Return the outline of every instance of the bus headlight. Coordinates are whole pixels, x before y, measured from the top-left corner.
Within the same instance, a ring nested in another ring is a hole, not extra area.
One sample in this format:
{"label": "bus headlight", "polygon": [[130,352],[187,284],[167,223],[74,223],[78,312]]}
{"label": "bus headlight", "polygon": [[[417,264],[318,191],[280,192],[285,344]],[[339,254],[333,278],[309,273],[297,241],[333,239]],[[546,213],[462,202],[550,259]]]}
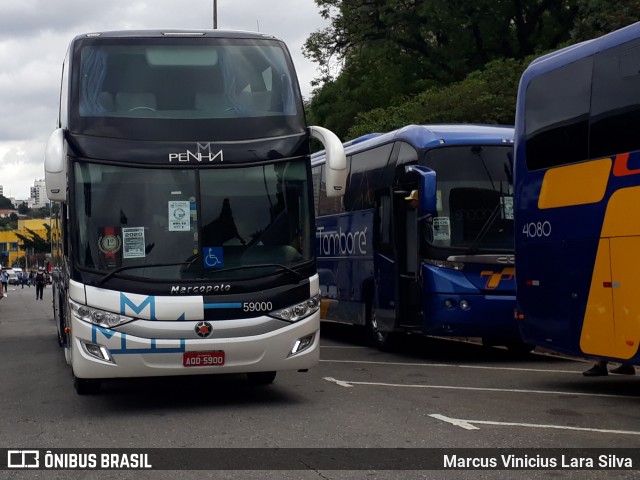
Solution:
{"label": "bus headlight", "polygon": [[320,295],[316,295],[303,302],[278,310],[269,313],[270,316],[283,320],[291,322],[296,322],[318,311],[320,307]]}
{"label": "bus headlight", "polygon": [[441,260],[437,260],[425,259],[424,262],[439,268],[449,269],[458,271],[464,269],[464,263],[458,262],[449,261]]}
{"label": "bus headlight", "polygon": [[111,363],[115,363],[115,362],[108,349],[101,345],[91,343],[81,342],[82,345],[87,353],[92,356],[100,360],[103,360]]}
{"label": "bus headlight", "polygon": [[105,328],[113,328],[132,321],[135,320],[130,317],[109,312],[79,304],[69,299],[69,303],[71,310],[76,317],[83,321]]}

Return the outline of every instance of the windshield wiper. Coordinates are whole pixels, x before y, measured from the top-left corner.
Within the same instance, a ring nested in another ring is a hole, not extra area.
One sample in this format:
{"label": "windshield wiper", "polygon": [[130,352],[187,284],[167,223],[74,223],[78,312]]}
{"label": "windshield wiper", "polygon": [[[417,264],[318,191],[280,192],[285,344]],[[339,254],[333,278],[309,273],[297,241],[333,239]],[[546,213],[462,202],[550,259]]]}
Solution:
{"label": "windshield wiper", "polygon": [[498,203],[491,213],[489,217],[474,239],[471,245],[467,250],[465,254],[468,255],[474,255],[478,251],[478,247],[480,243],[484,238],[490,230],[493,225],[501,212],[502,208],[500,203]]}
{"label": "windshield wiper", "polygon": [[226,272],[238,270],[260,268],[277,267],[281,269],[289,272],[294,274],[300,278],[305,278],[305,276],[299,272],[291,268],[281,264],[275,263],[265,263],[263,264],[255,264],[245,265],[234,267],[230,267],[212,270],[208,270],[207,273],[213,273]]}
{"label": "windshield wiper", "polygon": [[[466,252],[467,255],[473,255],[477,252],[478,246],[490,230],[498,217],[502,212],[502,205],[499,200],[497,204],[492,211],[490,215],[474,239],[471,245]],[[483,146],[474,146],[470,149],[473,154],[477,155],[481,162],[489,179],[493,191],[499,193],[501,199],[503,194],[502,189],[502,182],[500,182],[500,189],[498,190],[495,185],[493,178],[483,155]]]}
{"label": "windshield wiper", "polygon": [[192,265],[197,258],[189,262],[154,264],[133,265],[120,267],[108,273],[99,279],[95,284],[97,286],[101,285],[114,276],[119,273],[123,271],[141,268],[166,267],[178,266],[185,265]]}
{"label": "windshield wiper", "polygon": [[[133,265],[120,267],[105,275],[93,284],[99,286],[117,274],[123,271],[141,268],[166,267],[186,265],[191,266],[199,257],[197,257],[189,262],[170,263],[158,264]],[[294,274],[300,278],[305,278],[305,276],[299,272],[291,268],[281,264],[273,263],[268,263],[264,264],[255,264],[224,268],[208,271],[208,273],[215,273],[224,272],[247,269],[261,268],[276,267]]]}

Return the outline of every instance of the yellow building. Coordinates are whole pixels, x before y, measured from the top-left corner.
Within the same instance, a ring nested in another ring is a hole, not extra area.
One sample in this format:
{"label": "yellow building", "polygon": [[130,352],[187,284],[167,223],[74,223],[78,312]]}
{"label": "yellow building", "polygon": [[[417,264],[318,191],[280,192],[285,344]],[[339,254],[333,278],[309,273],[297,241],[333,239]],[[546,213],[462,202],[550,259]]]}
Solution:
{"label": "yellow building", "polygon": [[25,256],[25,252],[21,247],[21,241],[17,235],[20,234],[29,237],[29,233],[27,229],[31,230],[43,238],[47,239],[47,230],[44,225],[51,225],[50,219],[18,219],[18,229],[14,230],[0,231],[0,264],[11,267],[16,260]]}

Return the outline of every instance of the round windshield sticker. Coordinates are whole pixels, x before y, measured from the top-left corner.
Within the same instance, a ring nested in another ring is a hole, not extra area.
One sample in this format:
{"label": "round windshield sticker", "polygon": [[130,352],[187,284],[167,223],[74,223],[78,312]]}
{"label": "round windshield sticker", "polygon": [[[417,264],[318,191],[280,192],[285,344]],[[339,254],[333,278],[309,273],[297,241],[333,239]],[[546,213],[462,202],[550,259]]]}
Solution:
{"label": "round windshield sticker", "polygon": [[99,237],[99,248],[103,253],[108,254],[114,253],[120,250],[121,244],[121,239],[119,236],[112,234],[108,234],[103,236]]}
{"label": "round windshield sticker", "polygon": [[182,208],[176,208],[174,211],[174,217],[178,220],[182,220],[186,215],[186,213],[184,209]]}

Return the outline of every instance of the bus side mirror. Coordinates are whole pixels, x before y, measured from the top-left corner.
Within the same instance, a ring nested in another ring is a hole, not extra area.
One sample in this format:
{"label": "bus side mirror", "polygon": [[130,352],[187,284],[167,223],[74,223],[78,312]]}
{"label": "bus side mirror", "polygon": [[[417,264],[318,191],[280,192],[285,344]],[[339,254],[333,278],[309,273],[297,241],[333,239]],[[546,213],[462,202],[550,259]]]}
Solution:
{"label": "bus side mirror", "polygon": [[432,215],[437,216],[437,203],[436,180],[436,171],[430,171],[423,175],[422,177],[420,197],[421,199],[419,207],[420,212],[420,216],[427,215]]}
{"label": "bus side mirror", "polygon": [[326,154],[325,175],[326,191],[327,197],[339,197],[344,195],[346,184],[347,170],[346,157],[343,145],[335,134],[326,128],[315,126],[309,126],[310,135],[321,142],[324,146]]}
{"label": "bus side mirror", "polygon": [[419,165],[410,165],[405,167],[405,172],[414,174],[418,176],[419,194],[419,203],[418,210],[419,216],[430,215],[437,216],[437,196],[436,181],[437,177],[435,171],[427,167]]}
{"label": "bus side mirror", "polygon": [[64,152],[64,130],[58,127],[51,135],[46,145],[44,165],[45,167],[45,183],[48,199],[54,201],[66,201],[66,196],[67,167],[66,160],[66,156]]}

